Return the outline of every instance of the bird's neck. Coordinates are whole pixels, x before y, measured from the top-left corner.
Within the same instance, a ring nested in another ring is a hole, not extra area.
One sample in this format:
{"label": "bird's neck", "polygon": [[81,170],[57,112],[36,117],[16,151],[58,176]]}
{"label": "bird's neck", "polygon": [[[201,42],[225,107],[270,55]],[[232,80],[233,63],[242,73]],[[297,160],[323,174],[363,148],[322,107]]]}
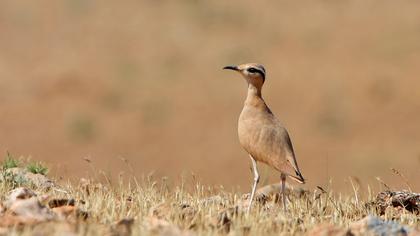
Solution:
{"label": "bird's neck", "polygon": [[261,91],[261,87],[263,86],[257,86],[253,84],[249,83],[248,86],[247,98],[246,99],[245,104],[250,105],[258,105],[258,103],[263,102],[264,104],[264,100],[262,98]]}

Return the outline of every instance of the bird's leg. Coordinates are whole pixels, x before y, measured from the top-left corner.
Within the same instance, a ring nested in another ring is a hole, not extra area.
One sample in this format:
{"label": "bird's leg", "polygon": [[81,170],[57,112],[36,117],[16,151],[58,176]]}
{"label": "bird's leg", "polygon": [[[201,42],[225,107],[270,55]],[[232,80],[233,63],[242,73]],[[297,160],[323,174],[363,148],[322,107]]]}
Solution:
{"label": "bird's leg", "polygon": [[257,164],[254,158],[250,155],[251,161],[252,161],[254,176],[254,181],[252,189],[250,198],[249,203],[247,210],[247,214],[249,213],[251,208],[255,193],[256,189],[258,183],[260,178],[257,168]]}
{"label": "bird's leg", "polygon": [[286,191],[285,187],[286,179],[286,175],[283,173],[282,172],[280,177],[281,179],[281,192],[282,196],[283,208],[285,212],[286,210],[286,194],[285,190]]}

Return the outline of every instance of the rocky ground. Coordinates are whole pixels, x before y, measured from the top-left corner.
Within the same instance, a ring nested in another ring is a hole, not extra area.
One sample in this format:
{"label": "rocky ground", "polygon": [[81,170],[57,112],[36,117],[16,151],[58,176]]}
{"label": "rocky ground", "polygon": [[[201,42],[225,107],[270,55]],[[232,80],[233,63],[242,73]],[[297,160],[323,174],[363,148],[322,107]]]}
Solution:
{"label": "rocky ground", "polygon": [[0,234],[43,235],[116,235],[147,234],[170,235],[231,234],[275,234],[336,235],[420,235],[419,227],[420,217],[420,194],[406,191],[386,191],[378,193],[374,199],[364,202],[336,197],[322,189],[311,191],[300,189],[287,188],[289,203],[289,210],[284,212],[280,205],[279,185],[269,185],[259,189],[256,198],[256,204],[248,216],[245,212],[249,199],[249,194],[241,195],[220,191],[206,190],[204,186],[196,185],[192,195],[180,186],[171,189],[166,185],[147,179],[140,183],[136,181],[132,184],[103,184],[90,180],[82,179],[77,185],[73,184],[59,185],[44,174],[34,173],[24,168],[14,167],[2,170],[1,177]]}

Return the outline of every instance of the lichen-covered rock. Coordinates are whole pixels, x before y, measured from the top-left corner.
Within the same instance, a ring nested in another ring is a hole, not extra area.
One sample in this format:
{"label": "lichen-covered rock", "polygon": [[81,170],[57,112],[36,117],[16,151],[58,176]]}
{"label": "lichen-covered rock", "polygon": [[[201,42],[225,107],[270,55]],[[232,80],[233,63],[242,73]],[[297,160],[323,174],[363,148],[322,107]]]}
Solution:
{"label": "lichen-covered rock", "polygon": [[22,187],[18,187],[20,188],[12,189],[14,190],[10,191],[8,196],[4,204],[5,207],[8,208],[12,205],[17,201],[19,200],[28,199],[36,196],[35,192],[34,192],[30,189]]}
{"label": "lichen-covered rock", "polygon": [[88,213],[75,207],[75,199],[67,199],[59,198],[50,200],[50,195],[38,195],[29,188],[19,187],[9,192],[9,194],[1,205],[2,207],[0,213],[0,227],[8,227],[20,225],[32,225],[44,222],[54,221],[73,222],[79,221],[80,219],[84,220],[88,218]]}
{"label": "lichen-covered rock", "polygon": [[406,191],[383,191],[378,194],[374,202],[380,214],[385,214],[386,210],[390,207],[397,208],[401,208],[406,210],[415,214],[420,214],[420,193],[414,193]]}
{"label": "lichen-covered rock", "polygon": [[409,235],[410,232],[415,230],[409,227],[394,221],[386,221],[374,216],[370,215],[356,222],[355,222],[350,225],[351,233],[355,235],[376,235],[380,236],[391,235],[398,235],[402,236]]}
{"label": "lichen-covered rock", "polygon": [[19,185],[31,184],[37,187],[38,188],[44,189],[48,189],[54,187],[55,185],[54,181],[53,181],[46,176],[41,174],[34,174],[23,168],[16,167],[14,168],[10,168],[5,170],[3,174],[3,178],[8,181],[12,181]]}
{"label": "lichen-covered rock", "polygon": [[46,176],[41,174],[36,174],[29,172],[28,171],[25,175],[25,178],[34,185],[39,188],[45,189],[49,189],[55,186],[55,183],[50,179]]}
{"label": "lichen-covered rock", "polygon": [[43,221],[50,220],[54,218],[54,215],[49,209],[42,205],[36,197],[31,197],[33,198],[24,199],[15,201],[9,208],[9,212],[16,216],[19,216],[22,220],[24,222],[38,222]]}
{"label": "lichen-covered rock", "polygon": [[[282,201],[281,186],[280,182],[275,184],[272,184],[264,186],[256,190],[254,198],[253,204],[259,204],[263,206],[268,209],[276,208],[276,204],[280,203]],[[286,185],[285,190],[286,197],[292,197],[299,198],[304,196],[308,194],[308,191],[301,188],[294,188],[290,185]],[[239,200],[237,205],[240,211],[244,211],[248,208],[250,197],[250,193],[248,193],[243,195],[241,199]]]}

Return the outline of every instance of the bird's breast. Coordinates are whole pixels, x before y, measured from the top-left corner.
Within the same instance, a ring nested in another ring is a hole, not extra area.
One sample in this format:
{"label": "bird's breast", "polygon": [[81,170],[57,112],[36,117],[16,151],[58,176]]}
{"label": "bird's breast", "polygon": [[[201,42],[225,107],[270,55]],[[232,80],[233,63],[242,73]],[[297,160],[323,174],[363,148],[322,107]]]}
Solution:
{"label": "bird's breast", "polygon": [[283,140],[287,131],[282,127],[280,123],[271,112],[261,111],[260,109],[252,107],[244,107],[239,118],[238,127],[238,135],[240,143],[244,149],[258,161],[266,163],[276,168],[280,168],[286,159],[285,158],[290,148],[285,145],[286,142]]}

